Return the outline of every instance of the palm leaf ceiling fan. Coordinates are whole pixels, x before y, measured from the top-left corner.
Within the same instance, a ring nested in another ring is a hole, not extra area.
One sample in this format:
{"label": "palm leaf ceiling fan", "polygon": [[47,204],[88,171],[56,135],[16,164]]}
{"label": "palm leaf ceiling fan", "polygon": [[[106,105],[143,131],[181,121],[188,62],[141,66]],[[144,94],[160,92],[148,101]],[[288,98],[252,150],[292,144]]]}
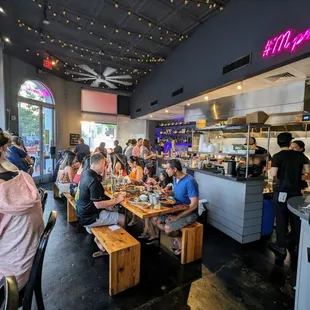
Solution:
{"label": "palm leaf ceiling fan", "polygon": [[67,71],[67,74],[77,75],[75,76],[81,76],[72,78],[72,80],[77,82],[88,81],[93,81],[89,86],[96,87],[100,87],[101,84],[105,84],[107,86],[112,89],[116,89],[120,86],[114,85],[117,84],[126,86],[130,86],[134,83],[128,80],[133,78],[129,75],[124,75],[116,76],[112,75],[118,70],[110,67],[106,67],[104,71],[102,71],[102,51],[99,52],[100,58],[100,73],[98,73],[85,64],[79,65],[77,66],[88,73],[77,72],[70,70]]}

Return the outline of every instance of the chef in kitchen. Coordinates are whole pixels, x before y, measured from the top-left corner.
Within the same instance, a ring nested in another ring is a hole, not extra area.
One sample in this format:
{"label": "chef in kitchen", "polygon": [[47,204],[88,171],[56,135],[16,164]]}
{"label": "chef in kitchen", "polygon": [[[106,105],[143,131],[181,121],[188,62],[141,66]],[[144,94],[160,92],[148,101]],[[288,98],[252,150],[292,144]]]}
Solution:
{"label": "chef in kitchen", "polygon": [[[255,137],[250,137],[249,143],[249,147],[251,150],[255,150],[255,154],[261,155],[263,154],[267,154],[268,152],[268,161],[272,160],[271,159],[271,156],[266,149],[262,147],[257,145],[257,142]],[[254,161],[254,163],[258,164],[258,162],[264,166],[266,166],[266,159],[264,158],[256,158],[252,160]],[[246,146],[247,144],[247,138],[245,144]]]}

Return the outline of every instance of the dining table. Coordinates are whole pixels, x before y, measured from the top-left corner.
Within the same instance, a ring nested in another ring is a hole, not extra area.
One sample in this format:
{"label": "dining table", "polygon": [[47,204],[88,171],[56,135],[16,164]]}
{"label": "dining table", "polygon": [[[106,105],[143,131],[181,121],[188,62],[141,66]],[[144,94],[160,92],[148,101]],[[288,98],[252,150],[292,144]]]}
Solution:
{"label": "dining table", "polygon": [[[125,209],[125,223],[127,223],[127,211],[131,212],[141,219],[145,219],[154,217],[166,214],[171,214],[180,212],[187,209],[189,205],[182,204],[171,207],[160,206],[160,209],[155,209],[151,207],[145,208],[140,207],[136,204],[129,202],[129,199],[125,198],[122,202],[118,203]],[[105,189],[105,195],[111,199],[115,197],[120,192],[115,192],[114,194],[109,190]]]}

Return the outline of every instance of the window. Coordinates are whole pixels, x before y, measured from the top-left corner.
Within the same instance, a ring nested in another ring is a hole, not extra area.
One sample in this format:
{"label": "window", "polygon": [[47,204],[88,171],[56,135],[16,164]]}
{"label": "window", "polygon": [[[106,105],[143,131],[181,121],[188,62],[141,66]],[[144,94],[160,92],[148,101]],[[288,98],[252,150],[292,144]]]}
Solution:
{"label": "window", "polygon": [[54,104],[54,101],[52,95],[47,87],[42,83],[38,81],[30,80],[26,80],[21,86],[18,93],[18,96],[23,98],[30,99],[41,102],[50,104]]}
{"label": "window", "polygon": [[97,147],[98,147],[101,142],[105,142],[107,150],[109,148],[114,148],[114,141],[116,138],[116,134],[117,126],[114,124],[100,123],[83,121],[81,122],[82,132],[82,136],[85,142],[85,143],[89,145],[92,151]]}

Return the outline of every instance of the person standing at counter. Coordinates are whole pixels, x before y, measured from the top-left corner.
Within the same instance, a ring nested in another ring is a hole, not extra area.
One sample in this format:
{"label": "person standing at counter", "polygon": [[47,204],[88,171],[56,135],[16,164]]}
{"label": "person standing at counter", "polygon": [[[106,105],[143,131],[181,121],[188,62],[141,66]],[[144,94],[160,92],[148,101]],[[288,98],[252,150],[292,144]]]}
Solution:
{"label": "person standing at counter", "polygon": [[[292,142],[290,146],[290,150],[291,148],[292,150],[304,153],[305,151],[305,145],[303,141],[300,140],[296,140]],[[303,174],[302,179],[302,189],[304,189],[308,187],[308,183],[306,181],[309,177],[309,175],[307,174]],[[310,160],[307,157],[308,161]]]}
{"label": "person standing at counter", "polygon": [[286,133],[280,133],[277,138],[277,142],[281,150],[273,156],[272,162],[272,166],[270,171],[270,175],[277,178],[276,184],[274,188],[274,200],[276,220],[276,229],[277,239],[276,243],[271,242],[269,245],[270,250],[276,254],[278,254],[286,256],[286,249],[285,236],[288,228],[287,226],[290,218],[291,228],[292,243],[298,244],[300,228],[300,219],[288,210],[287,203],[288,199],[292,197],[301,196],[302,182],[302,172],[309,173],[309,162],[306,156],[301,152],[297,152],[290,149],[290,145],[292,140],[292,134],[284,132]]}

